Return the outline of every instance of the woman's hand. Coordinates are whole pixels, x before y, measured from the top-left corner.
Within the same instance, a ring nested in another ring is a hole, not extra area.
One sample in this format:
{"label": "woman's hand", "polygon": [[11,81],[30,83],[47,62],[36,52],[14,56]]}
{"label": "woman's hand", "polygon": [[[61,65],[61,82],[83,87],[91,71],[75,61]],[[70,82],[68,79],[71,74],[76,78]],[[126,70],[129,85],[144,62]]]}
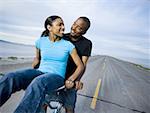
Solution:
{"label": "woman's hand", "polygon": [[65,87],[68,89],[70,89],[74,87],[74,81],[70,80],[66,80],[65,83]]}

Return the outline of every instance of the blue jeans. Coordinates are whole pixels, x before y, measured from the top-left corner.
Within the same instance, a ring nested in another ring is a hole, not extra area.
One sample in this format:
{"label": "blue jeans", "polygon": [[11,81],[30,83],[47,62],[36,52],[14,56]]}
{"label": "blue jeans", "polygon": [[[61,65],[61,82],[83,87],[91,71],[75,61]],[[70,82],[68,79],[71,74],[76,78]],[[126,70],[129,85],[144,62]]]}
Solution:
{"label": "blue jeans", "polygon": [[67,89],[67,90],[62,92],[61,95],[63,99],[64,103],[64,107],[70,109],[72,109],[74,112],[75,106],[75,105],[77,97],[77,90],[74,89],[76,88],[71,88],[73,89]]}
{"label": "blue jeans", "polygon": [[24,96],[18,107],[16,108],[15,113],[39,113],[39,112],[41,109],[43,102],[45,98],[45,94],[54,90],[64,85],[64,79],[60,76],[55,74],[49,73],[42,73],[41,71],[34,69],[25,69],[27,70],[23,70],[10,73],[6,74],[5,76],[0,79],[0,106],[1,106],[8,100],[12,93],[13,93],[22,89],[26,89],[25,92]]}

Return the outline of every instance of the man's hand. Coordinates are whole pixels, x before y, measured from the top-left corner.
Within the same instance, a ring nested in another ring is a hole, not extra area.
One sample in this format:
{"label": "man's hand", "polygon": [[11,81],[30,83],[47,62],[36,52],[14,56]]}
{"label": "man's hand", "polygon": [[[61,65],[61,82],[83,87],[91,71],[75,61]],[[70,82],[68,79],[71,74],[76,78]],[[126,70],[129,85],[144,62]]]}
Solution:
{"label": "man's hand", "polygon": [[68,90],[69,89],[73,88],[74,84],[75,83],[71,80],[66,80],[65,82],[65,86]]}
{"label": "man's hand", "polygon": [[81,90],[83,87],[83,83],[80,81],[75,81],[75,86],[76,90]]}

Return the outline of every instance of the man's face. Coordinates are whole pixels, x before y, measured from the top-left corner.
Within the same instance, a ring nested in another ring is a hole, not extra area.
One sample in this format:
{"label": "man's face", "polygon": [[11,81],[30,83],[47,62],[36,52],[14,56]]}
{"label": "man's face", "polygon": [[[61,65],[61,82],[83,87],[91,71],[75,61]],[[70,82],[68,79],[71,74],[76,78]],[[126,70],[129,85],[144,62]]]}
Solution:
{"label": "man's face", "polygon": [[87,27],[87,23],[82,19],[81,18],[77,19],[74,23],[71,28],[71,33],[70,33],[72,37],[78,37],[84,34]]}

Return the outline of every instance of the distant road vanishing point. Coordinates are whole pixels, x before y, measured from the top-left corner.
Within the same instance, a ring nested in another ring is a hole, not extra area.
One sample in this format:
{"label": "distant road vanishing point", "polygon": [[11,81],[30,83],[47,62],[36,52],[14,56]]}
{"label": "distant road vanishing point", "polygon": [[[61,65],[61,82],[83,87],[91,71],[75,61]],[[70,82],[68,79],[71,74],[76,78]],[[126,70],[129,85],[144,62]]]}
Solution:
{"label": "distant road vanishing point", "polygon": [[[87,67],[82,79],[84,86],[83,90],[79,91],[78,92],[78,96],[76,106],[76,110],[75,108],[76,113],[150,113],[150,71],[143,68],[137,66],[131,63],[125,61],[119,60],[115,58],[107,56],[94,56],[89,59],[87,66]],[[12,113],[18,104],[20,100],[23,95],[23,91],[21,91],[12,95],[12,96],[0,109],[0,113]],[[49,110],[48,113],[50,113]]]}

